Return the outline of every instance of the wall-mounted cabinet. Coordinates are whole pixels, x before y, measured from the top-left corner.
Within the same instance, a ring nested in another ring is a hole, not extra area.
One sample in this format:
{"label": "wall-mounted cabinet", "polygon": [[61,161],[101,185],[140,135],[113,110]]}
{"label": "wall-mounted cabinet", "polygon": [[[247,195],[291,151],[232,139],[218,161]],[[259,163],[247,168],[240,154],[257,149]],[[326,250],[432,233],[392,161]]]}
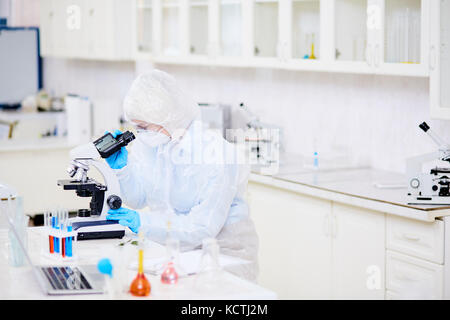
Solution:
{"label": "wall-mounted cabinet", "polygon": [[208,0],[190,0],[188,9],[189,11],[189,55],[198,55],[203,56],[207,55],[208,51],[209,22],[208,9]]}
{"label": "wall-mounted cabinet", "polygon": [[152,5],[152,0],[138,0],[136,3],[136,20],[136,49],[138,53],[150,54],[153,53],[153,15],[154,9]]}
{"label": "wall-mounted cabinet", "polygon": [[111,60],[131,60],[133,56],[133,39],[131,35],[136,32],[131,23],[133,16],[133,8],[132,3],[126,0],[52,0],[40,0],[40,47],[42,56],[52,56],[70,58]]}
{"label": "wall-mounted cabinet", "polygon": [[428,67],[430,2],[422,0],[334,0],[334,35],[334,63],[332,67],[335,71],[376,74],[381,74],[425,77],[429,75]]}
{"label": "wall-mounted cabinet", "polygon": [[243,47],[244,41],[243,32],[243,6],[240,0],[221,0],[219,10],[219,19],[220,23],[219,28],[220,45],[219,50],[219,55],[226,57],[238,57],[243,55]]}
{"label": "wall-mounted cabinet", "polygon": [[316,0],[314,1],[293,1],[291,11],[291,59],[309,59],[311,60],[320,59],[320,15],[320,0]]}
{"label": "wall-mounted cabinet", "polygon": [[431,117],[441,119],[450,119],[450,0],[440,0],[431,2],[431,29],[430,54],[429,58],[430,62],[430,95]]}
{"label": "wall-mounted cabinet", "polygon": [[147,59],[157,63],[192,64],[212,66],[247,67],[264,67],[281,69],[370,74],[430,77],[430,95],[431,113],[434,118],[450,119],[450,21],[450,0],[232,0],[41,0],[40,20],[41,36],[41,55],[71,58],[115,60]]}
{"label": "wall-mounted cabinet", "polygon": [[279,34],[279,5],[278,1],[267,1],[255,0],[253,7],[253,38],[254,50],[253,55],[256,57],[268,57],[273,58],[278,56]]}
{"label": "wall-mounted cabinet", "polygon": [[[428,77],[429,73],[430,1],[418,0],[151,0],[152,14],[146,12],[142,5],[137,6],[139,20],[137,33],[139,39],[153,39],[153,47],[162,49],[156,50],[147,56],[157,63],[165,63],[263,67],[300,70],[414,76]],[[153,25],[152,36],[148,35],[138,29]],[[137,52],[142,53],[142,40],[137,43]],[[153,23],[142,21],[146,18],[151,19]],[[143,5],[145,9],[151,5]]]}

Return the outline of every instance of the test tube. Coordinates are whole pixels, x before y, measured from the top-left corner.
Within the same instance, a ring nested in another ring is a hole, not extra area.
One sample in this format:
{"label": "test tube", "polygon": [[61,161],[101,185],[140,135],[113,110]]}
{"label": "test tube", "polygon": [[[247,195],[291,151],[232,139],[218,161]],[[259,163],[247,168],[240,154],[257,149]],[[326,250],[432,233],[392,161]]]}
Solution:
{"label": "test tube", "polygon": [[[44,217],[45,221],[44,221],[47,233],[48,232],[49,232],[51,228],[51,213],[48,211],[46,211]],[[52,236],[50,235],[48,236],[49,242],[49,253],[54,253],[54,241]]]}
{"label": "test tube", "polygon": [[[56,238],[53,236],[51,236],[52,243],[51,246],[51,252],[53,253],[57,252],[56,249]],[[52,211],[51,222],[51,229],[53,230],[55,227],[56,221],[56,217],[55,217],[53,212]]]}
{"label": "test tube", "polygon": [[65,257],[65,243],[63,235],[64,233],[64,222],[65,224],[64,216],[64,212],[61,212],[60,230],[61,235],[60,239],[61,247],[60,249],[62,258],[63,257]]}
{"label": "test tube", "polygon": [[[66,243],[65,245],[66,249],[66,253],[67,257],[72,257],[72,236],[70,236],[65,238]],[[69,232],[72,232],[72,224],[69,220],[67,227],[67,231]]]}
{"label": "test tube", "polygon": [[[65,208],[62,213],[63,218],[62,219],[62,223],[61,227],[63,232],[68,232],[68,212]],[[67,248],[66,244],[67,240],[68,237],[63,237],[61,241],[62,243],[62,255],[64,258],[67,254]]]}
{"label": "test tube", "polygon": [[[55,210],[54,211],[54,217],[52,218],[53,220],[53,225],[52,225],[54,230],[58,230],[59,213],[57,209]],[[59,253],[59,241],[58,237],[54,236],[54,251],[55,253]]]}

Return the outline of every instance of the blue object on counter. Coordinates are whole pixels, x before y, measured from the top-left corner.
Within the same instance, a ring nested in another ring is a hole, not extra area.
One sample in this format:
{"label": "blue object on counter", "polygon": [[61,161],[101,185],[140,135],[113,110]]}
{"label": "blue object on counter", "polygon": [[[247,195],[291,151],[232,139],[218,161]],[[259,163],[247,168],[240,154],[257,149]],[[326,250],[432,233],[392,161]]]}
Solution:
{"label": "blue object on counter", "polygon": [[314,152],[313,167],[316,169],[318,169],[319,165],[318,158],[318,153],[316,152]]}
{"label": "blue object on counter", "polygon": [[97,267],[100,273],[109,275],[112,279],[112,275],[113,267],[109,258],[104,258],[98,261]]}

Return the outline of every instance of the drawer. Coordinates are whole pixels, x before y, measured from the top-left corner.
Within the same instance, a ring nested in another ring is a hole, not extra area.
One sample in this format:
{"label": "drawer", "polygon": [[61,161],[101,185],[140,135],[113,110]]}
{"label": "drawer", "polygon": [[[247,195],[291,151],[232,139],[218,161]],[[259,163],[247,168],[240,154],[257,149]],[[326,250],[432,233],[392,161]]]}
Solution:
{"label": "drawer", "polygon": [[400,217],[389,215],[387,217],[386,235],[387,239],[386,242],[387,248],[416,257],[440,264],[444,264],[444,222],[440,220],[428,223]]}
{"label": "drawer", "polygon": [[433,263],[420,259],[415,258],[410,256],[387,250],[386,255],[386,290],[397,299],[442,299],[443,295],[443,280],[444,269],[443,265]]}

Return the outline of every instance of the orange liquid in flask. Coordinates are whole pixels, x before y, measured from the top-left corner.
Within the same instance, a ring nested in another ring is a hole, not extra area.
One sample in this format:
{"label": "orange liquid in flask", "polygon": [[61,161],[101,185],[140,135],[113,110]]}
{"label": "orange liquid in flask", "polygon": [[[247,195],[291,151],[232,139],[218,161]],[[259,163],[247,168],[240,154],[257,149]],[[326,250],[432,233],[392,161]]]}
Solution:
{"label": "orange liquid in flask", "polygon": [[151,288],[150,282],[148,280],[145,276],[143,270],[143,251],[141,248],[139,251],[139,262],[138,273],[136,277],[133,281],[130,286],[130,293],[135,296],[147,296],[150,294]]}

